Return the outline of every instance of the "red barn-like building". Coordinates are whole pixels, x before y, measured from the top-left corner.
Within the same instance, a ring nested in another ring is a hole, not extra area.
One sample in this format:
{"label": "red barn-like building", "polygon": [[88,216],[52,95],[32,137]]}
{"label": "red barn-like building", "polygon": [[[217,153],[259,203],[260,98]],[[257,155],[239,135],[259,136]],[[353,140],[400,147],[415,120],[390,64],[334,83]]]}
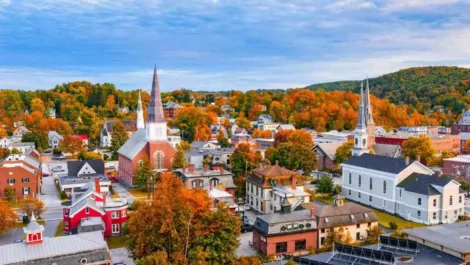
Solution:
{"label": "red barn-like building", "polygon": [[167,129],[167,123],[165,119],[162,103],[156,67],[155,67],[151,94],[150,103],[148,107],[148,118],[144,126],[143,117],[143,112],[142,103],[139,96],[137,119],[137,130],[122,147],[118,150],[119,158],[119,177],[121,182],[129,186],[133,186],[138,169],[145,159],[149,160],[151,168],[160,171],[165,171],[171,168],[172,161],[176,154],[175,148],[168,142]]}
{"label": "red barn-like building", "polygon": [[100,188],[99,179],[95,179],[95,182],[90,182],[84,187],[85,191],[76,198],[72,198],[71,204],[63,209],[64,232],[74,234],[79,231],[83,222],[92,218],[101,218],[105,236],[109,236],[120,235],[124,224],[127,220],[127,212],[128,204],[126,200],[122,199],[113,199],[106,193],[101,193]]}

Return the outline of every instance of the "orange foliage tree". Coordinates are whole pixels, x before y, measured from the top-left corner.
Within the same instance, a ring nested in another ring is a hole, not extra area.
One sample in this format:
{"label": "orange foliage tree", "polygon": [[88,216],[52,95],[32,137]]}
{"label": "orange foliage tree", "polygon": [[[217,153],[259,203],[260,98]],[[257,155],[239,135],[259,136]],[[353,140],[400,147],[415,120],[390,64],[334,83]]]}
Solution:
{"label": "orange foliage tree", "polygon": [[8,229],[13,228],[15,225],[17,217],[18,218],[16,214],[14,209],[8,204],[4,201],[0,199],[0,234],[2,234],[8,231]]}
{"label": "orange foliage tree", "polygon": [[265,130],[255,129],[252,134],[252,138],[258,138],[271,139],[274,133],[273,132],[269,130]]}

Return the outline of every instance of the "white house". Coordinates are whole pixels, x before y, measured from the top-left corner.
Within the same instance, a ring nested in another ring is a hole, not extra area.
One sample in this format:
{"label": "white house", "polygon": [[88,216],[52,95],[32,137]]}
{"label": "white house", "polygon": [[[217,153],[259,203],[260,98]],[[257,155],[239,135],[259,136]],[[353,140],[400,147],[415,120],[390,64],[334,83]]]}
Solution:
{"label": "white house", "polygon": [[457,220],[458,216],[464,214],[464,192],[459,188],[460,184],[451,179],[439,177],[431,170],[417,161],[409,161],[409,159],[397,158],[375,155],[365,153],[359,156],[353,156],[341,165],[343,170],[342,189],[343,195],[348,199],[397,215],[409,220],[426,224],[451,223]]}
{"label": "white house", "polygon": [[55,131],[49,131],[48,134],[49,143],[49,147],[50,147],[54,149],[58,148],[60,141],[63,140],[63,136],[61,135]]}

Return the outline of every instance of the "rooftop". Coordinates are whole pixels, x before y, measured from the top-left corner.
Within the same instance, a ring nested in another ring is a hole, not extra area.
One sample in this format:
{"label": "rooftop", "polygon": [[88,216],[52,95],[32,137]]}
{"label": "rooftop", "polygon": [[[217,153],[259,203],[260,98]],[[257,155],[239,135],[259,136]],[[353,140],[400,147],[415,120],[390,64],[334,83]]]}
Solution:
{"label": "rooftop", "polygon": [[411,161],[407,164],[404,158],[396,158],[384,156],[374,155],[365,153],[360,156],[352,156],[347,160],[343,162],[344,165],[348,165],[360,167],[375,170],[389,173],[398,174],[410,165],[416,161]]}
{"label": "rooftop", "polygon": [[462,253],[470,253],[470,221],[465,222],[461,222],[450,224],[446,224],[426,227],[413,229],[408,229],[402,230],[407,234],[442,246],[456,251]]}
{"label": "rooftop", "polygon": [[459,162],[470,163],[470,155],[460,155],[456,157],[443,159],[445,161],[450,161]]}
{"label": "rooftop", "polygon": [[451,178],[446,178],[433,175],[428,175],[416,173],[413,173],[405,179],[398,184],[397,187],[403,188],[407,191],[425,195],[437,195],[441,193],[433,187],[435,186],[443,187],[453,181]]}

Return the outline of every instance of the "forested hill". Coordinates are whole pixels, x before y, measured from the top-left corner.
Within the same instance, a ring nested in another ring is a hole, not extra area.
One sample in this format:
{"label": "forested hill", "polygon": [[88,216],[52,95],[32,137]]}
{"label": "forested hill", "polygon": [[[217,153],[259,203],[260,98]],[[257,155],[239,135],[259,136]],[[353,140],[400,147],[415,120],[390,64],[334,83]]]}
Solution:
{"label": "forested hill", "polygon": [[[466,68],[452,67],[416,67],[402,70],[375,78],[369,79],[371,93],[380,98],[387,99],[396,104],[410,104],[423,113],[437,106],[442,106],[446,109],[458,113],[470,103],[470,94],[466,94],[470,89],[470,69]],[[334,90],[351,90],[355,92],[359,91],[360,81],[341,81],[329,83],[317,84],[306,87],[310,89],[317,89],[322,88],[329,91]]]}

